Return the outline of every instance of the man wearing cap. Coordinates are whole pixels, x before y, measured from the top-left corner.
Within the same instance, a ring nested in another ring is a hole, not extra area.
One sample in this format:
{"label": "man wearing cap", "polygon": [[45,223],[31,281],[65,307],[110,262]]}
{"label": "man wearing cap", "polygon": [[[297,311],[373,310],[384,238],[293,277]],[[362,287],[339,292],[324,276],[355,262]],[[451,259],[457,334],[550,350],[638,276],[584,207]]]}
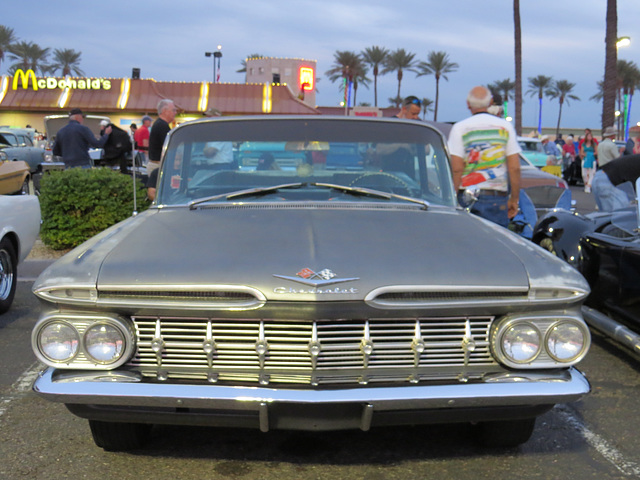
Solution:
{"label": "man wearing cap", "polygon": [[493,101],[491,93],[485,86],[476,86],[467,95],[467,106],[473,116],[453,124],[449,135],[448,144],[450,153],[454,187],[458,190],[468,188],[476,190],[477,199],[471,207],[471,212],[504,227],[508,227],[510,219],[518,213],[521,175],[519,154],[521,151],[515,130],[509,122],[487,112]]}
{"label": "man wearing cap", "polygon": [[605,129],[602,135],[603,139],[598,146],[598,166],[601,168],[608,163],[620,156],[619,149],[613,140],[616,135],[616,131],[614,127],[610,126]]}
{"label": "man wearing cap", "polygon": [[149,142],[150,132],[149,128],[152,122],[152,118],[148,115],[142,116],[142,125],[136,131],[134,135],[134,140],[136,144],[138,153],[142,156],[144,160],[143,163],[146,165],[148,161],[148,156]]}
{"label": "man wearing cap", "polygon": [[91,159],[88,151],[90,147],[98,148],[102,148],[107,141],[112,130],[110,126],[106,127],[103,134],[99,140],[87,126],[83,125],[84,117],[82,110],[78,108],[73,108],[69,114],[69,123],[64,127],[58,131],[52,151],[53,155],[62,157],[67,168],[79,167],[88,168],[91,166]]}
{"label": "man wearing cap", "polygon": [[556,165],[558,162],[558,158],[560,155],[559,149],[555,143],[550,141],[550,137],[547,135],[541,136],[541,142],[543,146],[544,151],[547,155],[547,165]]}

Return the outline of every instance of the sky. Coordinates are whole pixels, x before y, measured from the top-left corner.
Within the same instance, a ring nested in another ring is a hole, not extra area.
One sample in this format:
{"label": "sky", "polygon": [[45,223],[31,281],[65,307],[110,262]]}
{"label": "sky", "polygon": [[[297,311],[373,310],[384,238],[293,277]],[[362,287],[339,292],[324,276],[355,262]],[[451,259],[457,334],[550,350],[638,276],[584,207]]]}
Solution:
{"label": "sky", "polygon": [[[460,68],[440,80],[439,121],[457,121],[469,115],[465,100],[470,87],[514,78],[513,2],[509,0],[350,0],[235,0],[147,0],[99,2],[82,0],[31,0],[27,3],[8,0],[2,0],[0,24],[12,28],[18,39],[54,49],[70,48],[82,52],[80,67],[88,77],[129,78],[132,68],[141,68],[141,77],[164,81],[212,81],[212,60],[203,54],[221,45],[220,83],[244,83],[244,73],[237,73],[246,56],[255,53],[271,57],[317,60],[317,105],[337,106],[343,97],[337,83],[332,83],[324,73],[333,66],[335,52],[339,50],[361,51],[374,45],[393,50],[401,48],[416,54],[416,60],[425,62],[430,51],[445,51]],[[602,104],[589,99],[597,92],[597,82],[603,79],[606,0],[521,0],[523,98],[522,127],[536,128],[538,121],[538,100],[528,95],[528,77],[545,75],[575,83],[573,94],[580,98],[563,105],[561,128],[600,128]],[[640,24],[640,0],[618,0],[618,36],[631,36],[631,46],[619,50],[617,57],[640,64],[640,34],[634,38]],[[405,72],[400,94],[435,99],[435,77]],[[378,106],[389,106],[397,90],[396,72],[378,77]],[[542,127],[555,127],[558,120],[558,100],[544,99],[542,110]],[[373,81],[370,88],[358,87],[357,102],[374,103]],[[640,105],[631,106],[631,123],[640,122]],[[0,66],[0,74],[5,74],[12,61],[7,58]]]}

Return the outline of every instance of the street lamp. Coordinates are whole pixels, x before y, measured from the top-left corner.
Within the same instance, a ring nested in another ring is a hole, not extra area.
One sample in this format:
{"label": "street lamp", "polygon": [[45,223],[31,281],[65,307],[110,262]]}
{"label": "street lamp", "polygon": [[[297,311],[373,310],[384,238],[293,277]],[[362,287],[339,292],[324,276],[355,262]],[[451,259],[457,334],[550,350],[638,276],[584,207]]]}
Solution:
{"label": "street lamp", "polygon": [[[221,50],[222,46],[218,44],[217,49],[217,51],[211,52],[205,52],[205,56],[208,57],[213,57],[213,83],[217,83],[220,72],[220,59],[222,56]],[[216,58],[217,60],[218,77],[216,77]]]}
{"label": "street lamp", "polygon": [[616,43],[616,47],[619,48],[626,47],[630,45],[631,41],[630,37],[626,36],[622,36],[624,37],[618,37]]}

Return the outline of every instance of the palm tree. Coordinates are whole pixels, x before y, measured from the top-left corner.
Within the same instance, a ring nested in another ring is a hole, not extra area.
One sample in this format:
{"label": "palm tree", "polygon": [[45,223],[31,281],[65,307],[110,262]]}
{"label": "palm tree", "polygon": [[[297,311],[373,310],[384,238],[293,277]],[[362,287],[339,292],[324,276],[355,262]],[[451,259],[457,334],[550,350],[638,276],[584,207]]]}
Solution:
{"label": "palm tree", "polygon": [[640,70],[635,62],[623,60],[617,60],[617,68],[619,109],[623,114],[623,118],[618,117],[619,121],[622,120],[623,124],[623,128],[618,130],[620,132],[624,131],[626,140],[628,135],[629,119],[629,114],[631,105],[631,101],[636,87],[640,84]]}
{"label": "palm tree", "polygon": [[533,97],[537,95],[539,101],[538,130],[539,134],[541,131],[542,105],[544,96],[551,96],[551,86],[553,81],[552,77],[541,75],[528,78],[529,88],[526,93],[530,96]]}
{"label": "palm tree", "polygon": [[357,90],[360,84],[367,88],[372,80],[366,76],[368,72],[368,68],[363,64],[362,58],[359,58],[359,65],[355,69],[355,73],[353,76],[353,105],[356,106]]}
{"label": "palm tree", "polygon": [[13,29],[0,24],[0,63],[5,60],[5,53],[9,51],[9,49],[17,40]]}
{"label": "palm tree", "polygon": [[341,79],[345,82],[343,87],[341,86],[341,91],[344,87],[345,97],[345,105],[348,109],[349,103],[349,98],[348,93],[355,79],[361,81],[365,74],[365,69],[361,57],[357,53],[350,51],[336,51],[334,54],[334,62],[332,68],[325,73],[333,83],[334,82]]}
{"label": "palm tree", "polygon": [[597,85],[598,89],[597,93],[590,97],[589,99],[595,101],[599,102],[603,100],[604,90],[604,80],[602,80],[597,82]]}
{"label": "palm tree", "polygon": [[433,106],[434,101],[428,98],[422,98],[421,101],[422,105],[422,109],[423,119],[424,121],[426,119],[426,115],[429,111],[433,111],[432,104]]}
{"label": "palm tree", "polygon": [[515,66],[515,129],[517,134],[521,136],[522,128],[522,62],[521,39],[520,0],[514,0],[513,4],[514,16],[514,42],[515,50],[514,54]]}
{"label": "palm tree", "polygon": [[53,53],[53,62],[50,69],[51,73],[54,73],[60,69],[62,77],[69,75],[73,72],[76,76],[83,76],[84,72],[79,68],[81,53],[72,49],[55,49]]}
{"label": "palm tree", "polygon": [[605,66],[603,96],[602,123],[601,128],[603,129],[614,124],[615,114],[615,105],[617,85],[616,73],[617,55],[617,49],[616,45],[617,39],[617,0],[607,0],[606,19],[605,50]]}
{"label": "palm tree", "polygon": [[367,48],[361,52],[362,60],[366,64],[372,68],[374,80],[374,106],[377,107],[377,78],[380,73],[380,66],[384,65],[384,63],[389,53],[389,51],[385,48],[375,46]]}
{"label": "palm tree", "polygon": [[[414,66],[415,64],[414,59],[416,54],[405,51],[402,47],[390,53],[385,60],[384,67],[382,74],[390,72],[397,71],[398,87],[396,98],[401,98],[401,84],[404,71],[406,70],[415,72]],[[398,107],[402,100],[395,105]]]}
{"label": "palm tree", "polygon": [[391,106],[393,106],[397,108],[402,104],[403,100],[404,99],[400,96],[395,96],[397,97],[392,97],[388,98],[388,102],[389,102]]}
{"label": "palm tree", "polygon": [[265,57],[264,56],[260,54],[254,54],[256,53],[248,55],[244,60],[241,61],[242,68],[236,71],[238,73],[245,73],[247,68],[247,60],[261,58]]}
{"label": "palm tree", "polygon": [[561,119],[562,109],[565,100],[568,105],[569,104],[568,99],[576,100],[580,100],[579,98],[571,93],[576,84],[570,82],[566,80],[555,80],[550,90],[550,96],[553,98],[558,98],[559,102],[559,110],[558,121],[556,131],[556,137],[559,135]]}
{"label": "palm tree", "polygon": [[8,50],[10,59],[17,61],[11,66],[10,70],[12,73],[16,70],[20,68],[24,70],[31,69],[35,71],[40,71],[43,75],[47,72],[49,67],[46,63],[50,48],[42,48],[38,45],[32,42],[22,41],[12,45]]}
{"label": "palm tree", "polygon": [[[503,80],[497,81],[487,86],[494,96],[497,92],[502,98],[504,104],[508,104],[509,99],[514,97],[511,92],[515,89],[515,83],[508,78]],[[508,111],[507,106],[505,105],[504,111],[504,115],[506,118]]]}
{"label": "palm tree", "polygon": [[459,66],[457,63],[450,61],[447,53],[443,51],[431,51],[428,55],[428,61],[426,62],[420,61],[417,66],[418,72],[417,76],[419,76],[434,74],[436,81],[436,89],[434,115],[434,121],[437,121],[438,106],[439,98],[439,82],[441,77],[448,81],[446,74],[456,71]]}

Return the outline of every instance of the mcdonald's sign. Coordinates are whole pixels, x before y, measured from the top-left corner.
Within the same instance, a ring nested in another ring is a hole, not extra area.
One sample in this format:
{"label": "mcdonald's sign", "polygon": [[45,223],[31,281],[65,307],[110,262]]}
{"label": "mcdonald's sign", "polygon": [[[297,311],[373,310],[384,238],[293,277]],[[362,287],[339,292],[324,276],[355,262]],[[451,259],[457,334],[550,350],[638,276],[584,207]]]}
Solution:
{"label": "mcdonald's sign", "polygon": [[32,81],[33,90],[36,91],[38,90],[38,85],[36,75],[32,69],[28,69],[26,73],[21,69],[17,69],[13,77],[13,82],[12,86],[13,90],[17,89],[19,79],[22,79],[22,89],[28,89],[29,77]]}
{"label": "mcdonald's sign", "polygon": [[33,90],[44,89],[50,90],[58,88],[64,90],[64,89],[97,90],[102,89],[107,90],[111,90],[111,82],[109,79],[93,78],[59,78],[51,77],[37,78],[33,70],[29,69],[25,72],[21,69],[17,69],[13,77],[12,88],[17,91],[20,80],[23,89],[29,88],[29,80],[31,80]]}

